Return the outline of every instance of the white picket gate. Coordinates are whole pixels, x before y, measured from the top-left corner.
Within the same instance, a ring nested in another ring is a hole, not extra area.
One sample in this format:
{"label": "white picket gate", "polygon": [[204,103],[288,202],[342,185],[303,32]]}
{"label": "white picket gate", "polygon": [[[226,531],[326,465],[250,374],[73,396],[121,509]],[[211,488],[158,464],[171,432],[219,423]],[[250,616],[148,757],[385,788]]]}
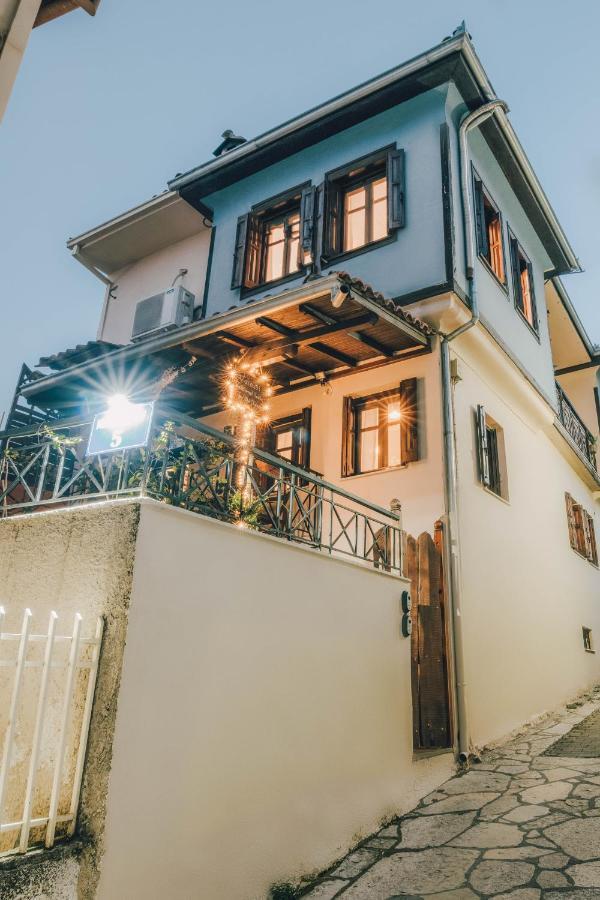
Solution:
{"label": "white picket gate", "polygon": [[61,837],[71,836],[75,829],[104,623],[102,616],[97,619],[93,636],[82,637],[83,619],[79,613],[75,613],[71,634],[57,634],[58,614],[52,611],[46,633],[32,634],[32,611],[25,609],[20,632],[3,631],[6,618],[4,607],[0,607],[0,730],[2,753],[0,771],[0,856],[17,851],[24,854],[31,845],[53,846],[59,828]]}

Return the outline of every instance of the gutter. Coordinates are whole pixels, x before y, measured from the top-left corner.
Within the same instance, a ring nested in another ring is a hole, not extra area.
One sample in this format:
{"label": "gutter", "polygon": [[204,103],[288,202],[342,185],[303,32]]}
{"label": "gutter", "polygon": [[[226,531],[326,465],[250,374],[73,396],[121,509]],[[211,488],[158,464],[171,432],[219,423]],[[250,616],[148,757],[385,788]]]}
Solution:
{"label": "gutter", "polygon": [[466,272],[472,317],[464,324],[441,338],[442,411],[443,419],[444,479],[447,528],[444,530],[449,592],[458,732],[458,755],[461,762],[468,761],[471,750],[468,715],[461,604],[460,553],[458,513],[457,459],[455,433],[454,402],[450,362],[450,342],[475,326],[480,319],[477,301],[474,261],[475,255],[473,217],[469,185],[469,160],[467,134],[470,129],[479,126],[487,119],[496,114],[506,113],[508,108],[504,101],[495,99],[464,117],[459,128],[459,148],[461,195],[463,218]]}

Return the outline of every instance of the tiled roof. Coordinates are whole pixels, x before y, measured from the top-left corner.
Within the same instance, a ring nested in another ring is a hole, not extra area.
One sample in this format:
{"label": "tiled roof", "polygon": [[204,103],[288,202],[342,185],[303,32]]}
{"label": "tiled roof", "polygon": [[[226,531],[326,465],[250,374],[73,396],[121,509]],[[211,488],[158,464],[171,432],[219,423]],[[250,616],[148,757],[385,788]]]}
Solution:
{"label": "tiled roof", "polygon": [[55,371],[60,371],[96,358],[104,355],[118,348],[120,345],[104,341],[89,341],[84,344],[79,344],[74,348],[70,348],[47,357],[42,357],[37,364],[37,368],[49,368]]}

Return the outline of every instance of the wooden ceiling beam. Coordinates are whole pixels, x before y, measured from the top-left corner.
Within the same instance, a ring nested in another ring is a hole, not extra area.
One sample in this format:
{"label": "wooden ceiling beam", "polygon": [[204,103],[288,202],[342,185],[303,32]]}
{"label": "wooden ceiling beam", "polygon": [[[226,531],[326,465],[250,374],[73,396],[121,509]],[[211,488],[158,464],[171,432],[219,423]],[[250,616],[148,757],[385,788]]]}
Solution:
{"label": "wooden ceiling beam", "polygon": [[378,320],[377,314],[373,312],[367,312],[345,320],[341,320],[332,325],[325,325],[300,331],[293,331],[289,329],[287,334],[281,338],[255,345],[246,356],[247,361],[258,363],[278,352],[280,353],[292,344],[300,346],[313,345],[322,338],[351,329],[355,329],[364,325],[375,324]]}
{"label": "wooden ceiling beam", "polygon": [[339,350],[320,342],[311,344],[312,349],[316,350],[321,353],[330,357],[352,368],[358,367],[358,360]]}
{"label": "wooden ceiling beam", "polygon": [[379,354],[388,358],[391,358],[395,355],[393,350],[385,346],[375,339],[368,335],[362,332],[348,331],[349,336],[374,350]]}
{"label": "wooden ceiling beam", "polygon": [[303,303],[298,306],[300,311],[325,324],[332,325],[340,321],[309,303]]}

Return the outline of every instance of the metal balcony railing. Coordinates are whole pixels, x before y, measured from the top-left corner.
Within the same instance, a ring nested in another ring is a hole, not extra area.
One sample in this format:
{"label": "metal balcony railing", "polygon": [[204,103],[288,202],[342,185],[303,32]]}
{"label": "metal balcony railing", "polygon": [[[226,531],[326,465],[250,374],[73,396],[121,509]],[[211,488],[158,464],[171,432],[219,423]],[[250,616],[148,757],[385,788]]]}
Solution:
{"label": "metal balcony railing", "polygon": [[91,422],[65,421],[30,429],[0,434],[0,515],[74,505],[93,500],[146,496],[195,512],[309,546],[331,554],[349,556],[394,574],[402,573],[400,515],[366,501],[275,455],[254,447],[246,464],[241,465],[236,438],[173,411],[162,409],[155,412],[151,438],[147,448],[114,451],[85,457]]}
{"label": "metal balcony railing", "polygon": [[597,471],[596,452],[596,443],[594,437],[581,419],[560,385],[557,381],[556,386],[558,409],[558,419],[577,448]]}

